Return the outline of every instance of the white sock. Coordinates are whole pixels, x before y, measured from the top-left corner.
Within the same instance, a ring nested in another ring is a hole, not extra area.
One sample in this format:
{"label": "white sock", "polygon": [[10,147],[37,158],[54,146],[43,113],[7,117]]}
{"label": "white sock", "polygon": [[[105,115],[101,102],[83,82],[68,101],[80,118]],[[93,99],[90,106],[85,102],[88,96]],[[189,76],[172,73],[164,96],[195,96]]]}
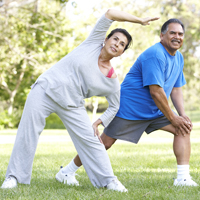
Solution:
{"label": "white sock", "polygon": [[177,179],[178,181],[182,179],[186,179],[190,178],[189,169],[189,165],[177,165]]}
{"label": "white sock", "polygon": [[75,173],[79,168],[80,167],[76,166],[75,162],[74,164],[74,158],[68,165],[63,168],[62,169],[62,173],[67,174]]}

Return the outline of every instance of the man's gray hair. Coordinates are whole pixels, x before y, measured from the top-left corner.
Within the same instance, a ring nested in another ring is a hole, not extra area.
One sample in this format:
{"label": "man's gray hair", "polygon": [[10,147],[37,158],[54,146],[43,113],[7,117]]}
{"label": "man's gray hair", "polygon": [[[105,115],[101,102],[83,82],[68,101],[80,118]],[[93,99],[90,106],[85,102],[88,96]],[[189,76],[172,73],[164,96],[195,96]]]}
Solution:
{"label": "man's gray hair", "polygon": [[167,32],[169,24],[172,23],[177,23],[181,25],[183,29],[184,33],[185,31],[185,29],[183,24],[179,19],[173,18],[171,19],[170,19],[164,23],[162,27],[161,28],[161,33],[164,34]]}

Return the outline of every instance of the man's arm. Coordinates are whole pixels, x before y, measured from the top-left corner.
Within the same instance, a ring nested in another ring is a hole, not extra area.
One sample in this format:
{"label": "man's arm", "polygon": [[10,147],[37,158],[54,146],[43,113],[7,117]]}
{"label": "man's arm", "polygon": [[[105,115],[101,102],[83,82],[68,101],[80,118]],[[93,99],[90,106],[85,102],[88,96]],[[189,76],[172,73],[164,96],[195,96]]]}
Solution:
{"label": "man's arm", "polygon": [[[161,87],[157,85],[149,85],[150,93],[156,105],[176,129],[177,134],[179,134],[179,133],[184,135],[190,132],[191,131],[191,127],[190,124],[184,117],[175,115],[171,109],[168,103],[168,101],[165,93],[162,87]],[[178,112],[183,112],[180,105],[179,105],[176,100],[176,105],[179,110]]]}
{"label": "man's arm", "polygon": [[188,116],[185,113],[184,105],[184,101],[183,97],[182,88],[180,87],[177,87],[173,88],[173,89],[170,96],[171,96],[171,101],[172,99],[173,104],[177,111],[179,115],[180,116],[181,116],[190,123],[191,129],[192,127],[192,123]]}

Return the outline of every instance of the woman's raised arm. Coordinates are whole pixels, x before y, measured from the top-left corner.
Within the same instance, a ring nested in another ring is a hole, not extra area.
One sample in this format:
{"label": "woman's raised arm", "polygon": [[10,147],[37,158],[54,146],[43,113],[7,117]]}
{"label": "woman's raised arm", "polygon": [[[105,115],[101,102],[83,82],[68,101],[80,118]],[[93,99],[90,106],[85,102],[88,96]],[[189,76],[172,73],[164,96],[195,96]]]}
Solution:
{"label": "woman's raised arm", "polygon": [[149,17],[143,18],[137,17],[131,14],[121,11],[113,9],[108,9],[108,10],[105,14],[106,18],[116,21],[123,22],[128,21],[126,22],[138,23],[142,25],[149,25],[150,23],[148,22],[153,21],[160,19],[158,18],[160,17]]}

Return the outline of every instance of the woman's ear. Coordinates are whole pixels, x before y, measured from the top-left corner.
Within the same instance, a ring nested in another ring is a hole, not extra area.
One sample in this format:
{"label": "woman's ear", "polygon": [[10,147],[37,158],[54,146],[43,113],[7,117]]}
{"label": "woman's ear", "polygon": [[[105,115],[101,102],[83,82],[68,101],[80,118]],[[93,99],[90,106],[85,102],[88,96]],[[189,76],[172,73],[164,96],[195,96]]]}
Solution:
{"label": "woman's ear", "polygon": [[108,39],[109,38],[105,38],[104,42],[103,43],[103,47],[105,45]]}
{"label": "woman's ear", "polygon": [[107,42],[108,38],[105,38],[104,43],[105,44]]}

